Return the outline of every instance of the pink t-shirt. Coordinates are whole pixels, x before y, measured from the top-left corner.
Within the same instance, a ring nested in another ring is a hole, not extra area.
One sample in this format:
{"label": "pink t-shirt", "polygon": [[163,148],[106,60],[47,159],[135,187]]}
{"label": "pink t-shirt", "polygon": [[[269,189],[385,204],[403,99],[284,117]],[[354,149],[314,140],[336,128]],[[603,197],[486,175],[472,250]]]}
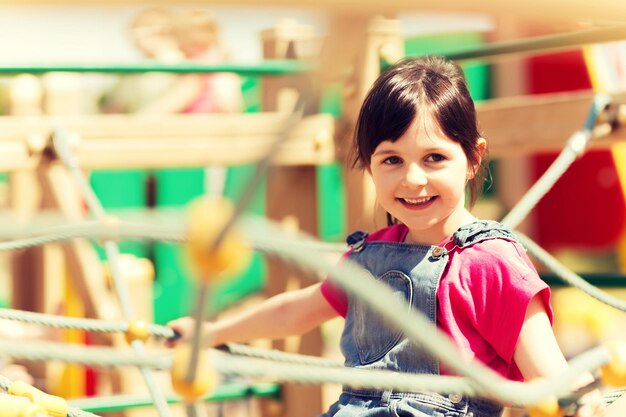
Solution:
{"label": "pink t-shirt", "polygon": [[[541,280],[523,248],[515,242],[503,239],[487,239],[462,249],[456,248],[450,252],[447,265],[440,280],[437,292],[437,326],[450,336],[466,360],[477,359],[504,377],[521,382],[523,378],[513,360],[513,355],[530,301],[536,295],[540,295],[552,323],[553,315],[550,305],[550,291],[548,286]],[[349,301],[344,292],[327,279],[321,286],[322,293],[331,306],[342,316],[346,316]],[[406,226],[399,224],[378,231],[368,236],[365,241],[380,241],[403,242],[408,232]],[[448,239],[439,246],[452,247]],[[448,374],[443,368],[441,374]]]}

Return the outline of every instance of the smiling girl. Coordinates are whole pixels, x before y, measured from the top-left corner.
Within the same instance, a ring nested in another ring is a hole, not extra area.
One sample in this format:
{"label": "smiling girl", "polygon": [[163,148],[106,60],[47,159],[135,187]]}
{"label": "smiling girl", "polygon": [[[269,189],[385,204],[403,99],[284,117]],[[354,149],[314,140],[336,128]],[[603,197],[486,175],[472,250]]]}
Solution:
{"label": "smiling girl", "polygon": [[[347,238],[352,248],[344,257],[361,265],[376,279],[384,283],[451,338],[466,361],[480,361],[507,379],[519,381],[561,373],[568,366],[556,342],[551,326],[550,292],[510,230],[497,222],[476,219],[467,208],[466,195],[468,190],[470,207],[482,186],[487,144],[478,131],[475,109],[460,67],[440,57],[404,60],[385,71],[374,84],[362,106],[355,132],[355,165],[367,171],[374,183],[378,202],[389,214],[390,226],[370,234],[358,231]],[[203,325],[205,338],[211,346],[260,338],[280,338],[305,332],[338,315],[346,318],[340,346],[348,367],[428,374],[450,374],[417,345],[387,324],[363,302],[337,288],[330,278],[320,284],[279,295],[235,317]],[[502,415],[502,406],[489,400],[425,392],[401,392],[346,388],[324,417],[459,416],[490,417]],[[188,316],[168,324],[188,341],[193,323]],[[590,405],[580,409],[579,415],[590,415],[600,411]]]}

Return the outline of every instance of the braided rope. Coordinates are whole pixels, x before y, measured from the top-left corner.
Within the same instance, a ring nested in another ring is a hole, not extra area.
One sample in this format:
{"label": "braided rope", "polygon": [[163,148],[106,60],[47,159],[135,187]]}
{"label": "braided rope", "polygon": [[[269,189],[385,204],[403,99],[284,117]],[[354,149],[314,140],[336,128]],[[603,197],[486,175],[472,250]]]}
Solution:
{"label": "braided rope", "polygon": [[598,114],[610,103],[611,99],[608,95],[596,94],[583,128],[572,135],[564,148],[555,160],[546,171],[519,201],[516,206],[500,221],[512,228],[516,228],[541,199],[554,185],[577,158],[584,152],[589,141],[594,137],[593,130]]}
{"label": "braided rope", "polygon": [[[316,366],[237,357],[222,354],[215,357],[214,364],[217,371],[222,375],[229,376],[261,377],[268,381],[281,382],[295,382],[307,384],[334,383],[357,388],[380,389],[392,389],[405,392],[432,391],[443,393],[455,393],[472,396],[495,392],[490,386],[486,390],[476,385],[473,378],[391,372],[386,370],[372,370],[337,367],[323,368]],[[165,370],[172,367],[172,353],[142,355],[131,350],[125,352],[118,349],[42,342],[25,346],[17,342],[4,342],[0,343],[0,353],[16,358],[34,360],[56,360],[64,362],[103,367],[118,366],[134,366]],[[578,356],[570,362],[570,368],[565,372],[551,379],[544,389],[535,384],[531,387],[526,383],[514,382],[502,379],[509,393],[503,397],[501,388],[497,394],[498,399],[518,405],[533,404],[550,393],[567,393],[572,378],[584,372],[588,372],[606,364],[610,356],[606,348],[600,347]]]}
{"label": "braided rope", "polygon": [[314,366],[322,368],[342,368],[345,366],[339,361],[293,353],[289,353],[277,350],[260,349],[245,345],[235,344],[226,344],[222,350],[232,355],[269,360],[277,362]]}
{"label": "braided rope", "polygon": [[552,271],[562,280],[572,286],[579,289],[588,295],[609,306],[621,311],[626,312],[626,301],[613,296],[593,285],[589,283],[583,278],[574,272],[570,270],[561,263],[527,236],[516,231],[517,237],[525,248],[543,264]]}
{"label": "braided rope", "polygon": [[[54,133],[52,139],[54,147],[59,157],[66,167],[77,186],[90,211],[100,221],[106,221],[106,213],[104,208],[79,167],[77,159],[70,149],[68,138],[63,130],[57,129]],[[109,264],[113,285],[119,301],[125,320],[129,321],[133,319],[133,312],[129,294],[124,284],[119,259],[119,250],[117,244],[110,240],[105,240],[104,247]],[[148,369],[142,366],[140,371],[160,417],[170,417],[170,412],[165,398]],[[145,354],[144,344],[139,340],[135,340],[130,344],[137,354]]]}

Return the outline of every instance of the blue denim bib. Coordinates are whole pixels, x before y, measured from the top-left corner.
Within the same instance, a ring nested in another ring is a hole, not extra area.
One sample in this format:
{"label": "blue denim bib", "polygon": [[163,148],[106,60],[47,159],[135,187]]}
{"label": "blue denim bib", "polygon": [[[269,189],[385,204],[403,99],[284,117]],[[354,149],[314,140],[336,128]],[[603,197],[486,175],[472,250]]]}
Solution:
{"label": "blue denim bib", "polygon": [[[448,260],[448,251],[455,247],[463,248],[486,239],[500,238],[516,240],[511,231],[499,223],[492,221],[476,221],[457,230],[447,248],[423,245],[377,241],[366,242],[367,233],[355,232],[346,239],[352,248],[349,259],[360,264],[376,279],[388,285],[398,298],[407,301],[410,309],[421,311],[436,327],[436,308],[438,284]],[[382,369],[399,372],[430,374],[439,374],[439,365],[437,360],[429,355],[417,344],[404,337],[403,333],[387,323],[358,298],[348,295],[349,304],[341,344],[346,366],[364,369]],[[338,400],[323,417],[400,417],[452,416],[457,417],[490,417],[501,416],[502,406],[485,400],[468,398],[453,394],[448,396],[425,392],[405,393],[360,389],[346,387]]]}

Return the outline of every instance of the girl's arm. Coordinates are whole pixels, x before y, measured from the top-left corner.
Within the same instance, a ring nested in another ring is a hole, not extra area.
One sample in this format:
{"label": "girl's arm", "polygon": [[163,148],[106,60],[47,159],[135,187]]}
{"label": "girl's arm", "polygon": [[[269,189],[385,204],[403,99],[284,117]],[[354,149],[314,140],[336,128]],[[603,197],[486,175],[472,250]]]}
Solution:
{"label": "girl's arm", "polygon": [[[561,373],[568,369],[568,364],[557,343],[551,324],[540,296],[536,295],[531,301],[527,310],[514,355],[514,359],[526,381],[541,377],[550,377]],[[588,405],[580,409],[576,416],[602,416],[601,394],[597,391],[593,391],[585,396]],[[592,374],[584,374],[573,382],[572,389],[576,389],[593,381]]]}
{"label": "girl's arm", "polygon": [[[320,291],[320,284],[316,284],[309,287],[276,295],[253,307],[233,316],[214,322],[207,322],[203,324],[203,346],[210,347],[232,342],[242,342],[260,338],[279,339],[287,336],[303,334],[328,320],[337,316],[336,312],[328,303]],[[181,339],[167,343],[170,347],[181,341],[190,341],[194,320],[188,316],[167,323],[169,327],[181,334]]]}

